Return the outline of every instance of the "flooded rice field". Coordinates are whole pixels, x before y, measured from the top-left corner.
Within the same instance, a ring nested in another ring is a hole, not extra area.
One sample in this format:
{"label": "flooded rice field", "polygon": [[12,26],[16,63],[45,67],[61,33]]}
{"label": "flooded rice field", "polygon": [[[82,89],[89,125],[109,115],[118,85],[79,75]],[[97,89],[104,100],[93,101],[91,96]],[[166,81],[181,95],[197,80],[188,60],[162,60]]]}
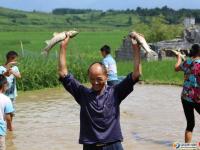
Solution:
{"label": "flooded rice field", "polygon": [[[7,141],[7,150],[81,150],[82,146],[78,144],[79,130],[79,106],[69,94],[62,88],[57,88],[55,89],[48,89],[36,91],[20,93],[17,99],[16,105],[17,109],[16,115],[14,119],[14,132],[8,132],[6,139]],[[134,91],[121,103],[121,122],[123,135],[124,137],[123,146],[125,150],[172,150],[172,142],[184,142],[184,132],[186,125],[185,117],[184,115],[180,98],[181,88],[182,87],[158,85],[136,85]],[[200,142],[200,116],[196,114],[196,126],[194,130],[193,143]]]}

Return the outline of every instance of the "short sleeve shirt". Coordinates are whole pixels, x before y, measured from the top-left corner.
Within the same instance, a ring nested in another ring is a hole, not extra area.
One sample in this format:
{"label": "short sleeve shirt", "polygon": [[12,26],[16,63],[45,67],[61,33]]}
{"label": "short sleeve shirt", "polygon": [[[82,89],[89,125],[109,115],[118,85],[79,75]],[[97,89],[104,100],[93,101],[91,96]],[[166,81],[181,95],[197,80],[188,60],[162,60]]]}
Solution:
{"label": "short sleeve shirt", "polygon": [[117,69],[116,62],[110,54],[108,54],[103,60],[102,62],[106,67],[108,71],[108,81],[118,80],[117,73]]}
{"label": "short sleeve shirt", "polygon": [[196,102],[200,103],[200,60],[195,60],[189,59],[185,61],[180,65],[180,67],[184,73],[184,82],[183,86],[182,95],[181,94],[182,99],[186,100],[190,102]]}
{"label": "short sleeve shirt", "polygon": [[6,114],[14,112],[14,109],[11,101],[10,98],[5,95],[1,93],[0,94],[0,135],[4,136],[5,134],[6,136],[6,127],[5,116]]}
{"label": "short sleeve shirt", "polygon": [[[5,94],[10,98],[15,99],[17,95],[16,81],[16,77],[15,76],[11,74],[9,77],[6,77],[8,82],[8,89]],[[0,74],[2,74],[8,70],[3,66],[0,66]],[[19,73],[19,70],[17,66],[13,66],[12,69],[14,72]]]}
{"label": "short sleeve shirt", "polygon": [[106,143],[117,141],[122,141],[123,137],[122,136],[120,124],[119,119],[120,121],[120,109],[119,105],[133,90],[133,85],[139,80],[133,81],[131,73],[122,81],[118,84],[114,86],[106,86],[104,90],[100,96],[96,92],[89,88],[85,87],[76,80],[73,76],[69,74],[65,78],[59,78],[65,88],[75,99],[80,106],[81,107],[80,112],[80,134],[79,143],[82,144]]}

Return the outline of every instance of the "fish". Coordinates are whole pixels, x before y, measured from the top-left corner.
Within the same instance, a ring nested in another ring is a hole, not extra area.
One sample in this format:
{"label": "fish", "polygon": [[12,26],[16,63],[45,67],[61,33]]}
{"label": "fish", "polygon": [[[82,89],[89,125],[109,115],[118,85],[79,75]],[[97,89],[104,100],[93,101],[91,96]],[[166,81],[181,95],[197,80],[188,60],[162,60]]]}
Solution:
{"label": "fish", "polygon": [[186,55],[182,54],[180,51],[176,50],[169,50],[171,51],[176,55],[180,55],[181,59],[184,61],[186,59]]}
{"label": "fish", "polygon": [[64,31],[59,33],[55,33],[53,34],[53,38],[44,42],[47,44],[45,48],[42,50],[42,54],[47,55],[48,55],[50,50],[58,43],[62,41],[68,36],[71,38],[75,37],[79,32],[75,31],[76,30],[73,30],[69,31]]}
{"label": "fish", "polygon": [[134,38],[137,42],[137,43],[141,45],[146,52],[153,56],[157,56],[158,54],[150,48],[150,47],[146,41],[143,35],[134,31],[130,33],[129,32],[129,37]]}

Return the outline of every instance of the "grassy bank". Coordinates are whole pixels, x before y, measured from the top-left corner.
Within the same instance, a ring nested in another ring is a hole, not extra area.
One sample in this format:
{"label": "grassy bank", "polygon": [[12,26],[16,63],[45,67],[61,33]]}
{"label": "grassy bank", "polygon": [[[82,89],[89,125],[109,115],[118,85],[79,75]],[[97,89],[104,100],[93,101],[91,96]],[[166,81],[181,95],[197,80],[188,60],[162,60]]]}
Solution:
{"label": "grassy bank", "polygon": [[[57,71],[57,62],[54,58],[45,59],[41,57],[36,59],[37,58],[28,58],[28,57],[22,59],[19,66],[23,77],[22,79],[18,80],[17,84],[19,90],[24,90],[24,91],[36,89],[40,89],[50,87],[55,87],[59,85],[60,84],[58,80]],[[144,62],[142,63],[143,69],[143,74],[141,79],[142,81],[143,79],[144,83],[156,84],[162,84],[181,85],[183,81],[183,74],[174,72],[173,66],[174,66],[175,61],[155,61],[153,62]],[[84,83],[88,82],[87,73],[88,65],[97,60],[93,59],[89,59],[85,60],[85,57],[77,56],[78,57],[73,57],[73,59],[68,58],[68,66],[69,70],[77,79],[83,83]],[[132,66],[132,62],[117,62],[119,75],[124,76],[131,72],[133,67]]]}
{"label": "grassy bank", "polygon": [[[162,61],[157,61],[145,62],[147,61],[142,62],[142,76],[141,80],[145,81],[144,82],[144,83],[151,84],[163,84],[178,85],[182,85],[183,81],[183,73],[181,72],[175,72],[174,69],[175,60],[166,60]],[[124,75],[129,73],[133,68],[132,62],[118,62],[118,71],[119,75]]]}
{"label": "grassy bank", "polygon": [[[19,90],[24,90],[24,91],[36,89],[40,89],[50,87],[54,87],[59,85],[60,84],[58,80],[57,71],[57,62],[56,58],[50,57],[52,58],[46,58],[40,57],[36,58],[32,57],[27,57],[25,58],[21,58],[19,66],[21,72],[23,77],[21,77],[23,78],[18,80],[17,85]],[[173,66],[174,66],[175,61],[169,61],[165,61],[143,62],[142,64],[143,74],[141,80],[142,80],[146,83],[157,84],[162,84],[181,85],[183,81],[183,74],[174,72]],[[87,58],[87,60],[83,57],[79,56],[75,56],[72,58],[68,57],[68,66],[69,70],[77,79],[83,83],[88,82],[87,77],[87,72],[88,66],[93,62],[97,60],[92,58],[91,59]],[[132,69],[133,67],[132,62],[117,62],[118,69],[118,73],[121,77],[122,76],[126,75],[134,69]]]}

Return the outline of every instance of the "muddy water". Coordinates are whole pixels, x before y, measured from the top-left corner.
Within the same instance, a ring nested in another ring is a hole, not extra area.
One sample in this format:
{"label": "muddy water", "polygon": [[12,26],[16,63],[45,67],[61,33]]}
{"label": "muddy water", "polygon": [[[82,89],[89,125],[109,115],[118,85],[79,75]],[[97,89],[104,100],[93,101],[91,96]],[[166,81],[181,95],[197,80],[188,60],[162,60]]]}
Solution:
{"label": "muddy water", "polygon": [[[7,136],[7,150],[81,150],[82,146],[78,144],[79,128],[79,107],[70,95],[63,90],[63,88],[59,88],[55,89],[51,89],[31,92],[21,93],[17,100],[17,111],[15,119],[14,117],[15,132],[9,132]],[[125,99],[121,106],[121,122],[124,138],[123,146],[125,150],[172,150],[172,142],[183,142],[184,129],[186,124],[180,100],[181,87],[167,86],[137,85],[133,93]],[[195,126],[193,141],[196,142],[200,141],[200,116],[196,114],[196,128]]]}

